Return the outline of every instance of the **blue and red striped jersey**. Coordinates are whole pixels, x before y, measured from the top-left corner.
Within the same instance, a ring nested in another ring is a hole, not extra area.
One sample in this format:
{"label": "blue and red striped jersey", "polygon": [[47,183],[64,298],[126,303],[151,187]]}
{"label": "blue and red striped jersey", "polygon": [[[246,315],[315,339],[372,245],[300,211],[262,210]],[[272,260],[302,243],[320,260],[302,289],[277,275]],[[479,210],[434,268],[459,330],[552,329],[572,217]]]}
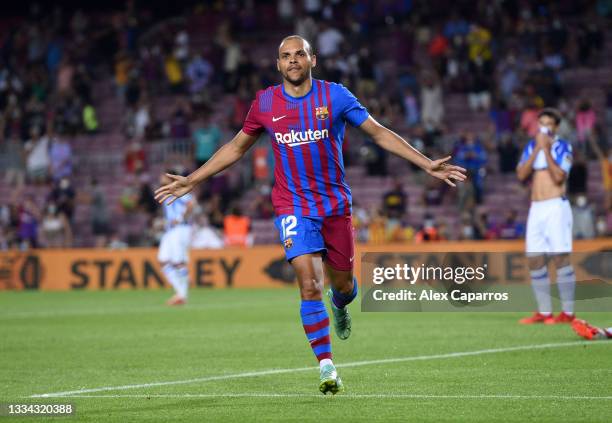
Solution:
{"label": "blue and red striped jersey", "polygon": [[282,84],[259,91],[251,106],[242,130],[249,135],[256,136],[265,131],[270,135],[275,159],[275,183],[272,192],[272,201],[277,215],[290,214],[300,216],[323,216],[346,215],[351,213],[352,202],[351,191],[345,180],[345,175],[342,150],[346,122],[356,127],[361,125],[369,116],[367,111],[350,91],[340,84],[313,79],[312,88],[307,94],[301,97],[293,97],[286,93]]}

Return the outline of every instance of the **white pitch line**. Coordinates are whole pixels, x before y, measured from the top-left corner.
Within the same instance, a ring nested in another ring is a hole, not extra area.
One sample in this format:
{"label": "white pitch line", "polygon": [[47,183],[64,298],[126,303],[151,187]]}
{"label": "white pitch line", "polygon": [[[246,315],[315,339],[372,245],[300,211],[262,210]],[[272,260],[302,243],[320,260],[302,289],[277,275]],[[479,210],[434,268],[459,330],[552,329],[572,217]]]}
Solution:
{"label": "white pitch line", "polygon": [[[213,381],[291,373],[296,372],[318,370],[318,367],[300,367],[302,368],[280,369],[271,369],[232,374],[227,374],[180,380],[126,385],[94,388],[87,388],[75,390],[31,395],[29,398],[67,397],[65,396],[111,391],[125,390],[197,383]],[[554,343],[518,346],[471,351],[440,354],[402,357],[352,362],[336,365],[340,368],[415,361],[428,360],[463,357],[506,352],[521,351],[568,347],[588,345],[612,345],[612,342],[601,342],[575,341],[577,342]]]}
{"label": "white pitch line", "polygon": [[[366,399],[371,398],[380,399],[393,398],[416,399],[509,399],[532,400],[612,400],[612,396],[591,396],[549,395],[520,395],[504,394],[446,395],[424,394],[411,394],[391,393],[389,394],[341,394],[333,397],[335,398],[352,399]],[[309,397],[318,398],[325,398],[325,396],[320,394],[305,393],[301,394],[297,393],[239,393],[217,394],[186,393],[184,394],[118,394],[96,395],[71,395],[61,397],[63,398],[109,398],[113,399],[124,398],[144,398],[148,399],[155,398],[269,398],[305,398]]]}

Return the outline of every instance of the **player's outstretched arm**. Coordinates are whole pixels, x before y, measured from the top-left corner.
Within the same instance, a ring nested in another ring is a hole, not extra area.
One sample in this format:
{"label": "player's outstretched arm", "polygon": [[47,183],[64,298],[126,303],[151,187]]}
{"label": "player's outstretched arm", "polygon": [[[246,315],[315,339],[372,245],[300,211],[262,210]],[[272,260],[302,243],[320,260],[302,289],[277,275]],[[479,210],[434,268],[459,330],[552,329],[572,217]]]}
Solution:
{"label": "player's outstretched arm", "polygon": [[384,149],[415,164],[424,170],[429,174],[444,181],[451,186],[456,186],[453,181],[463,182],[466,178],[465,169],[448,163],[451,158],[451,156],[436,160],[431,160],[416,149],[405,140],[397,134],[380,124],[370,116],[359,127],[373,139],[375,143]]}
{"label": "player's outstretched arm", "polygon": [[172,182],[159,188],[155,191],[155,199],[161,203],[169,200],[168,204],[170,204],[180,197],[193,190],[194,187],[232,165],[244,156],[244,155],[256,141],[257,137],[249,135],[241,130],[231,141],[224,145],[202,166],[186,177],[178,175],[167,175],[172,181]]}

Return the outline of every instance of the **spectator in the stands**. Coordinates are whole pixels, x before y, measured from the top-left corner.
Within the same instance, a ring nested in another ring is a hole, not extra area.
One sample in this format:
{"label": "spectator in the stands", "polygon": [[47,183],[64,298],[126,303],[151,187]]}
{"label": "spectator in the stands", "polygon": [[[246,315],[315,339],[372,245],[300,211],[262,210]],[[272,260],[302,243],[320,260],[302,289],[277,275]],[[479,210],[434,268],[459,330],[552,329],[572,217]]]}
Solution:
{"label": "spectator in the stands", "polygon": [[126,89],[128,82],[129,74],[132,67],[132,63],[130,59],[128,54],[124,51],[119,51],[115,58],[115,64],[114,68],[115,72],[115,84],[118,98],[125,101],[125,95]]}
{"label": "spectator in the stands", "polygon": [[148,101],[143,97],[139,102],[138,106],[134,114],[133,121],[133,135],[136,139],[140,140],[144,139],[148,129],[152,122],[150,110],[150,105]]}
{"label": "spectator in the stands", "polygon": [[573,207],[572,205],[573,225],[573,237],[577,239],[590,239],[594,238],[596,234],[595,229],[595,217],[593,209],[589,204],[585,194],[581,194],[576,197]]}
{"label": "spectator in the stands", "polygon": [[49,202],[41,219],[40,230],[40,237],[41,245],[47,248],[68,248],[72,246],[72,233],[69,221],[66,216],[58,207],[54,202]]}
{"label": "spectator in the stands", "polygon": [[471,240],[475,239],[475,230],[473,221],[471,213],[466,211],[461,214],[461,219],[458,236],[458,240]]}
{"label": "spectator in the stands", "polygon": [[511,133],[504,133],[501,138],[500,142],[497,147],[499,163],[499,171],[504,174],[512,173],[515,171],[520,152],[518,146],[517,146]]}
{"label": "spectator in the stands", "polygon": [[602,183],[604,191],[604,210],[612,212],[612,145],[609,145],[605,154],[594,139],[590,139],[590,144],[600,164],[602,179]]}
{"label": "spectator in the stands", "polygon": [[103,247],[107,244],[107,240],[110,233],[110,214],[108,208],[108,202],[104,190],[100,185],[96,179],[94,179],[91,184],[90,195],[91,200],[90,203],[90,220],[92,233],[95,238],[95,247]]}
{"label": "spectator in the stands", "polygon": [[439,228],[436,224],[434,217],[431,215],[425,215],[424,222],[422,228],[416,233],[415,238],[416,243],[428,242],[437,241],[441,241],[445,239]]}
{"label": "spectator in the stands", "polygon": [[208,217],[204,214],[200,214],[196,217],[193,232],[191,247],[195,249],[220,249],[224,247],[224,243],[222,238],[216,229],[209,224]]}
{"label": "spectator in the stands", "polygon": [[531,138],[535,137],[539,130],[538,116],[539,112],[543,105],[542,99],[535,97],[531,97],[526,108],[522,112],[520,120],[520,128],[526,136]]}
{"label": "spectator in the stands", "polygon": [[212,121],[211,116],[212,111],[207,109],[198,115],[198,118],[193,122],[191,132],[194,145],[194,155],[196,167],[200,167],[209,160],[216,151],[222,138],[222,134],[218,126]]}
{"label": "spectator in the stands", "polygon": [[5,142],[5,144],[2,149],[6,161],[5,164],[5,174],[4,183],[12,187],[18,191],[22,188],[25,182],[25,174],[24,151],[23,142],[18,138],[16,133],[10,136]]}
{"label": "spectator in the stands", "polygon": [[154,197],[154,192],[152,187],[150,183],[148,175],[144,174],[140,178],[140,189],[138,201],[138,205],[142,211],[146,213],[151,220],[155,214],[156,214],[159,208],[159,204]]}
{"label": "spectator in the stands", "polygon": [[176,58],[172,53],[167,53],[164,59],[164,69],[167,82],[173,94],[179,94],[183,92],[184,86],[184,78],[182,69],[179,62]]}
{"label": "spectator in the stands", "polygon": [[475,200],[477,204],[481,204],[483,192],[485,172],[487,161],[487,154],[483,146],[474,133],[468,131],[459,144],[455,156],[456,161],[458,165],[466,168],[469,174],[474,188]]}
{"label": "spectator in the stands", "polygon": [[113,250],[122,250],[127,249],[129,245],[123,240],[120,234],[116,231],[114,231],[111,235],[107,248]]}
{"label": "spectator in the stands", "polygon": [[83,108],[82,115],[82,125],[85,130],[87,134],[94,134],[98,132],[99,127],[99,123],[98,121],[96,108],[92,102],[86,102]]}
{"label": "spectator in the stands", "polygon": [[513,133],[513,116],[512,112],[508,108],[507,103],[503,100],[499,100],[496,106],[490,111],[489,115],[492,122],[494,126],[497,139],[501,137],[505,134]]}
{"label": "spectator in the stands", "polygon": [[404,91],[404,95],[402,100],[403,104],[404,112],[404,118],[406,125],[411,126],[418,124],[420,120],[419,111],[418,101],[412,89],[406,88]]}
{"label": "spectator in the stands", "polygon": [[225,217],[223,221],[225,244],[227,246],[252,246],[253,238],[250,232],[251,230],[251,222],[249,217],[243,215],[241,209],[238,207],[234,207],[231,213]]}
{"label": "spectator in the stands", "polygon": [[144,148],[141,142],[137,140],[133,140],[127,147],[124,160],[126,172],[130,174],[139,173],[145,170],[146,164],[146,156]]}
{"label": "spectator in the stands", "polygon": [[497,232],[495,227],[489,219],[488,213],[484,212],[477,213],[474,221],[475,235],[475,240],[491,240],[497,238]]}
{"label": "spectator in the stands", "polygon": [[475,60],[470,62],[470,67],[469,71],[470,77],[468,99],[468,103],[472,111],[488,111],[491,104],[491,77],[490,79],[491,70],[488,65],[489,61],[485,61],[478,56]]}
{"label": "spectator in the stands", "polygon": [[69,178],[72,176],[73,164],[73,155],[71,146],[65,138],[60,136],[49,134],[51,141],[51,145],[49,154],[50,158],[50,170],[53,181],[56,182],[63,178]]}
{"label": "spectator in the stands", "polygon": [[434,75],[430,74],[425,76],[421,90],[421,119],[427,130],[431,131],[439,129],[442,123],[444,116],[444,107],[442,93],[442,87]]}
{"label": "spectator in the stands", "polygon": [[170,134],[173,139],[178,140],[183,140],[189,138],[189,121],[192,113],[190,104],[186,99],[181,97],[176,103],[170,119]]}
{"label": "spectator in the stands", "polygon": [[274,209],[270,199],[270,194],[271,190],[269,185],[262,185],[259,189],[259,191],[254,203],[254,211],[256,218],[261,219],[271,219],[274,215]]}
{"label": "spectator in the stands", "polygon": [[49,153],[50,142],[49,137],[40,135],[40,128],[35,126],[30,129],[30,138],[24,146],[26,154],[26,168],[29,181],[36,183],[45,182],[49,175],[50,158]]}
{"label": "spectator in the stands", "polygon": [[75,205],[76,196],[76,192],[72,185],[71,179],[63,176],[55,185],[48,197],[48,201],[57,205],[58,210],[65,214],[69,221],[72,221],[76,204]]}
{"label": "spectator in the stands", "polygon": [[383,201],[382,208],[387,218],[399,221],[403,218],[406,212],[407,201],[407,197],[404,190],[402,182],[399,178],[396,178],[393,183],[393,187],[383,195]]}
{"label": "spectator in the stands", "polygon": [[589,101],[584,98],[580,103],[576,112],[576,120],[575,124],[576,128],[578,144],[584,152],[586,149],[586,145],[588,140],[594,137],[595,133],[595,126],[597,122],[596,115]]}
{"label": "spectator in the stands", "polygon": [[445,184],[443,181],[432,178],[427,178],[425,182],[425,186],[423,192],[423,203],[427,206],[438,206],[442,204],[444,191],[445,191]]}
{"label": "spectator in the stands", "polygon": [[516,58],[515,52],[511,50],[504,60],[498,65],[499,81],[499,87],[502,97],[505,101],[509,101],[516,89],[520,88],[521,82],[520,76],[521,72],[521,67]]}
{"label": "spectator in the stands", "polygon": [[522,223],[517,221],[518,215],[517,211],[515,209],[511,209],[507,211],[506,216],[503,222],[499,225],[498,232],[500,239],[520,239],[524,237],[525,229],[525,225]]}
{"label": "spectator in the stands", "polygon": [[189,83],[189,89],[192,99],[203,94],[202,92],[208,85],[213,73],[213,68],[210,62],[203,58],[201,54],[195,53],[192,57],[187,66],[186,73]]}
{"label": "spectator in the stands", "polygon": [[322,58],[326,58],[331,57],[339,53],[341,45],[344,39],[344,37],[338,29],[332,26],[330,21],[324,20],[321,23],[316,43],[317,43],[317,54]]}
{"label": "spectator in the stands", "polygon": [[580,194],[583,194],[587,192],[588,173],[588,168],[584,153],[579,150],[573,150],[573,161],[569,176],[568,177],[567,187],[568,193],[572,198]]}
{"label": "spectator in the stands", "polygon": [[38,246],[38,222],[40,218],[40,211],[38,207],[31,196],[27,196],[21,205],[18,206],[17,211],[17,239],[20,249],[37,248]]}

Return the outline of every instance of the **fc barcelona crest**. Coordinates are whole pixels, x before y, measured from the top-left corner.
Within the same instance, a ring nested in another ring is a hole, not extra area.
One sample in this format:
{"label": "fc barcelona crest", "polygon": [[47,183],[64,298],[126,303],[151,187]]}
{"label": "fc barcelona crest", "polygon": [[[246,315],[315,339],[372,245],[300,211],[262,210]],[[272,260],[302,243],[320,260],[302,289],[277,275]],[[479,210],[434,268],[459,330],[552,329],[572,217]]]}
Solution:
{"label": "fc barcelona crest", "polygon": [[316,107],[315,109],[315,113],[316,119],[320,120],[324,120],[328,118],[329,116],[329,114],[327,106],[322,106],[320,107]]}
{"label": "fc barcelona crest", "polygon": [[284,242],[284,245],[286,249],[290,249],[293,245],[293,242],[291,238],[286,238]]}

